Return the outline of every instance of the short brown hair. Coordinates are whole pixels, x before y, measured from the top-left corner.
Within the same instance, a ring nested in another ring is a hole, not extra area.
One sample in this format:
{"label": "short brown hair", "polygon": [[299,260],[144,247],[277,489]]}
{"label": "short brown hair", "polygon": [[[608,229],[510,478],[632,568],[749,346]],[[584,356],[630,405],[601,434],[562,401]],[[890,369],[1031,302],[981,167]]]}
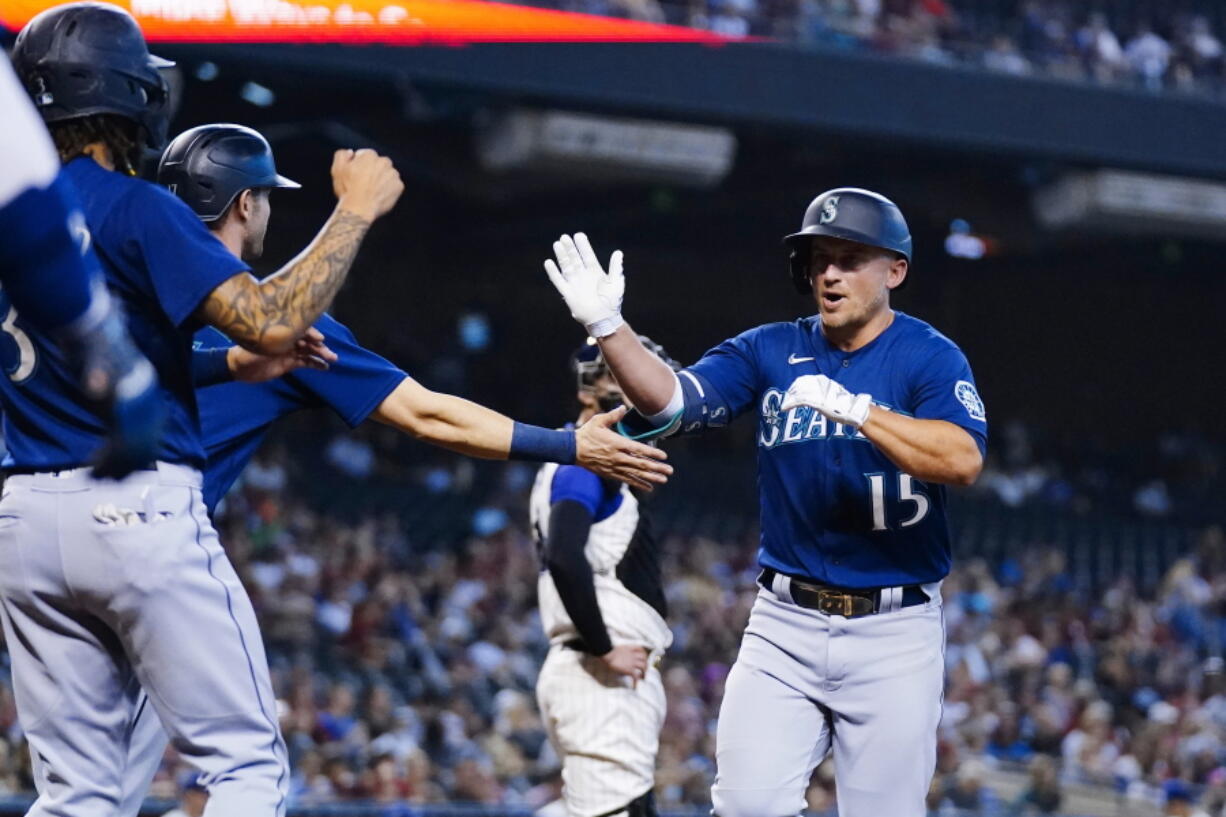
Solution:
{"label": "short brown hair", "polygon": [[132,175],[136,173],[142,151],[139,125],[130,119],[112,114],[98,114],[49,124],[49,129],[62,162],[66,163],[85,154],[85,148],[92,143],[102,143],[109,151],[117,169]]}

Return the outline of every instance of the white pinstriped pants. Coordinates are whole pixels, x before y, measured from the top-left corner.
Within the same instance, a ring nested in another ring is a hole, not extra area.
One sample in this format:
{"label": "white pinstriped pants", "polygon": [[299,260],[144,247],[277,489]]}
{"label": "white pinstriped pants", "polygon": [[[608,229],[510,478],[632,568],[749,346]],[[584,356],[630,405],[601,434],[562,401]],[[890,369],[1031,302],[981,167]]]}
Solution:
{"label": "white pinstriped pants", "polygon": [[628,677],[611,672],[598,657],[556,645],[551,648],[539,674],[536,691],[539,705],[551,743],[562,761],[563,797],[570,817],[593,817],[618,810],[653,788],[660,732],[667,708],[661,675],[652,661],[645,678],[635,685]]}

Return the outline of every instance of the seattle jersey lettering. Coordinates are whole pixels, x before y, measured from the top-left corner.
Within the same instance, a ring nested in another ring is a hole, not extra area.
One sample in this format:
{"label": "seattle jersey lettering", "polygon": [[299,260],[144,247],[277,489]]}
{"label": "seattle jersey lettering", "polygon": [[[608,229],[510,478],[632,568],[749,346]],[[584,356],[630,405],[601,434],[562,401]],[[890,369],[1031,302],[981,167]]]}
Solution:
{"label": "seattle jersey lettering", "polygon": [[[782,414],[779,409],[786,390],[769,388],[763,396],[761,403],[761,429],[758,436],[758,443],[761,447],[769,449],[778,445],[831,438],[847,439],[868,443],[867,438],[858,430],[830,421],[823,415],[807,406],[800,406]],[[874,401],[874,405],[889,411],[889,407]]]}

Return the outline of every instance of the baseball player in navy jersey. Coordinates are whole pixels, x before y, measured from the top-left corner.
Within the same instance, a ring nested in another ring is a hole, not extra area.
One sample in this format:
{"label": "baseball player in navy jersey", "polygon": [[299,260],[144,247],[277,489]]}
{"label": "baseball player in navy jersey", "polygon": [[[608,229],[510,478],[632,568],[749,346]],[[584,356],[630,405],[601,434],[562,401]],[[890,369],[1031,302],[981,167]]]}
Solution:
{"label": "baseball player in navy jersey", "polygon": [[202,503],[200,467],[205,463],[193,387],[192,332],[213,324],[253,353],[292,354],[342,284],[369,224],[392,207],[404,188],[390,162],[372,153],[338,152],[332,169],[338,207],[313,243],[276,276],[257,282],[243,262],[212,237],[191,210],[164,189],[131,176],[144,146],[161,147],[166,131],[166,85],[135,21],[118,7],[91,2],[56,7],[35,17],[17,36],[12,63],[48,128],[81,201],[85,224],[112,296],[124,305],[132,338],[155,367],[168,420],[155,460],[120,482],[102,482],[86,466],[105,431],[99,412],[75,386],[43,333],[29,329],[32,374],[20,382],[0,377],[9,458],[0,515],[0,599],[19,719],[30,746],[39,796],[28,814],[113,817],[122,795],[131,731],[143,690],[181,755],[200,770],[211,795],[207,815],[282,815],[288,774],[258,627],[249,599],[219,545]]}
{"label": "baseball player in navy jersey", "polygon": [[636,437],[719,428],[747,410],[756,413],[761,523],[760,590],[726,687],[717,728],[717,774],[711,796],[718,817],[783,817],[800,813],[811,772],[833,750],[839,811],[843,817],[920,817],[933,769],[943,680],[943,639],[939,587],[952,561],[944,485],[973,483],[983,464],[987,420],[968,363],[957,346],[925,322],[890,308],[890,293],[907,280],[911,255],[910,233],[898,207],[877,193],[845,187],[820,194],[805,213],[801,231],[786,238],[794,286],[817,302],[816,316],[757,327],[724,342],[677,375],[644,348],[620,315],[624,284],[621,253],[613,254],[606,274],[584,235],[563,236],[545,268],[576,319],[598,338],[604,358],[640,416],[630,415],[622,428]]}
{"label": "baseball player in navy jersey", "polygon": [[69,366],[77,375],[82,390],[105,405],[111,437],[94,459],[97,472],[121,477],[154,456],[161,432],[162,411],[154,369],[130,340],[121,314],[106,289],[94,253],[89,249],[83,218],[46,130],[16,77],[6,57],[0,56],[0,108],[11,118],[0,132],[0,265],[0,342],[0,363],[9,379],[19,382],[33,374],[36,360],[32,343],[24,327],[28,325],[57,340]]}
{"label": "baseball player in navy jersey", "polygon": [[[538,583],[538,610],[551,647],[537,681],[537,700],[549,738],[562,763],[563,793],[567,813],[575,817],[654,817],[654,773],[660,732],[665,716],[665,696],[657,663],[673,639],[665,620],[667,608],[662,584],[658,546],[637,497],[628,487],[605,479],[580,465],[547,465],[538,472],[530,498],[530,519],[543,568]],[[581,407],[580,423],[625,401],[593,339],[572,356]],[[664,362],[675,366],[660,347],[646,338],[638,339]]]}
{"label": "baseball player in navy jersey", "polygon": [[[519,424],[494,411],[461,398],[428,390],[392,363],[360,346],[350,330],[327,314],[314,326],[336,356],[326,371],[303,370],[260,384],[223,384],[201,389],[198,395],[208,464],[205,473],[205,504],[211,511],[241,472],[276,419],[305,408],[330,407],[353,428],[369,418],[397,428],[419,439],[467,455],[487,458],[550,459],[524,449],[522,438],[534,435],[567,443],[552,461],[576,462],[605,476],[647,488],[664,482],[671,471],[659,449],[630,441],[608,430],[624,413],[616,407],[575,432],[554,432]],[[158,181],[172,189],[206,223],[212,236],[232,252],[250,261],[261,254],[270,213],[267,197],[269,189],[299,186],[276,172],[271,147],[257,131],[230,123],[195,127],[174,138],[159,163]],[[196,333],[196,349],[217,354],[219,368],[235,344],[213,328]]]}
{"label": "baseball player in navy jersey", "polygon": [[[370,418],[399,429],[421,440],[472,456],[577,462],[603,475],[648,486],[664,481],[671,470],[659,450],[627,439],[609,430],[625,410],[607,412],[575,432],[553,432],[520,424],[473,402],[427,389],[386,359],[360,346],[349,329],[325,313],[314,326],[326,343],[330,367],[305,367],[259,384],[228,382],[221,373],[197,391],[206,464],[203,475],[202,502],[210,515],[245,467],[276,420],[304,409],[330,408],[353,428]],[[260,254],[270,216],[269,189],[298,187],[276,171],[272,151],[266,140],[254,130],[230,123],[198,126],[174,138],[159,163],[158,180],[172,189],[205,223],[212,238],[238,256],[252,261]],[[161,759],[166,738],[156,719],[142,714],[133,725],[123,798],[117,817],[134,817]],[[194,336],[198,356],[214,356],[219,373],[232,367],[235,343],[214,328],[203,328]],[[544,451],[529,448],[533,434],[550,443]]]}

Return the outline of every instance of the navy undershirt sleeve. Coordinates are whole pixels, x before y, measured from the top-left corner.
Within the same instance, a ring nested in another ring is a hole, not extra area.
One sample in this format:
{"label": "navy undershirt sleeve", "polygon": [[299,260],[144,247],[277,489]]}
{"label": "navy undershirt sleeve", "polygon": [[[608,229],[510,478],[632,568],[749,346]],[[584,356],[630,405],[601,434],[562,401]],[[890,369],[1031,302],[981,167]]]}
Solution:
{"label": "navy undershirt sleeve", "polygon": [[593,510],[583,503],[574,499],[555,500],[552,504],[544,551],[544,562],[553,580],[563,604],[588,652],[598,656],[609,652],[613,646],[609,638],[598,603],[591,566],[585,555],[584,550],[593,520]]}

